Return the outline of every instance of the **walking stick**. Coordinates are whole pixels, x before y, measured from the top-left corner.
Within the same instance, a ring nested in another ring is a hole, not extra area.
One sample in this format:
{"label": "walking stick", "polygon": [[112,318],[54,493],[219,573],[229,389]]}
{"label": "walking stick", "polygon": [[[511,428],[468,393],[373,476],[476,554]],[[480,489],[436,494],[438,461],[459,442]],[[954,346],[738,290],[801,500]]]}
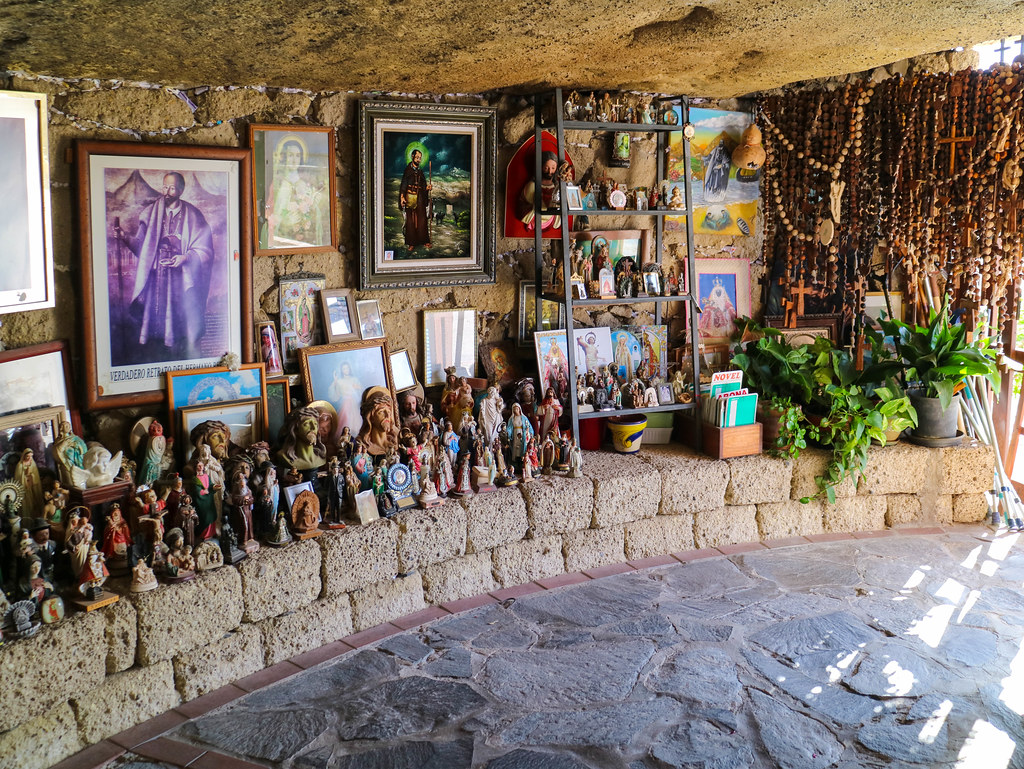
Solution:
{"label": "walking stick", "polygon": [[433,215],[432,178],[432,160],[428,160],[428,200],[430,203],[428,217],[428,244],[432,244],[432,223]]}

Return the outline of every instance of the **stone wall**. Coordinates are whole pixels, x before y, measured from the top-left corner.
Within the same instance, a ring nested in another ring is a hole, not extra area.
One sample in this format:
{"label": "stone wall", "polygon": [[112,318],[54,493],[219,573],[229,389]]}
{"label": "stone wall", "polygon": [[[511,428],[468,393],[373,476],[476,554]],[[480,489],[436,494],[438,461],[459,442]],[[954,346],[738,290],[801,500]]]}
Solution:
{"label": "stone wall", "polygon": [[0,646],[0,769],[45,767],[91,744],[261,669],[343,637],[421,610],[494,590],[572,572],[682,551],[761,540],[880,529],[906,523],[978,522],[985,518],[994,458],[989,448],[976,445],[934,450],[899,444],[873,450],[868,480],[843,486],[835,504],[797,501],[816,490],[813,479],[825,463],[825,451],[807,450],[795,461],[758,456],[716,461],[676,445],[653,447],[634,457],[587,451],[582,478],[547,477],[487,495],[451,500],[431,511],[412,510],[367,526],[355,526],[278,550],[266,548],[234,567],[229,565],[184,584],[163,586],[150,593],[124,595],[118,604],[43,628],[36,637]]}
{"label": "stone wall", "polygon": [[[522,97],[494,95],[364,94],[344,92],[309,92],[283,88],[236,88],[210,87],[183,89],[146,84],[87,79],[64,80],[0,71],[0,88],[48,94],[53,241],[55,261],[57,309],[4,315],[0,329],[0,340],[8,349],[61,338],[69,339],[78,364],[80,338],[79,256],[74,231],[77,202],[69,153],[76,139],[92,139],[223,146],[247,146],[249,124],[316,125],[336,128],[337,211],[340,233],[339,250],[307,254],[254,257],[253,274],[254,320],[278,320],[277,277],[303,269],[326,274],[328,288],[357,286],[359,229],[357,127],[358,100],[368,98],[494,105],[498,113],[496,280],[494,285],[357,292],[357,297],[379,300],[391,349],[407,348],[418,366],[421,335],[418,310],[473,307],[478,308],[480,342],[516,337],[518,281],[533,278],[533,239],[504,239],[505,169],[516,148],[533,133],[533,106]],[[609,176],[633,186],[650,186],[656,178],[655,140],[639,133],[633,143],[631,169],[608,169],[611,136],[571,131],[567,136],[568,151],[580,176],[590,168],[594,179]],[[752,258],[760,252],[760,219],[754,237],[696,237],[695,250],[704,257],[727,254]],[[579,312],[576,321],[590,326],[653,322],[652,305],[617,306],[611,314]],[[119,447],[139,412],[90,415],[99,438],[113,450]],[[648,228],[652,220],[604,216],[600,229]],[[682,242],[677,233],[668,233],[665,245]],[[739,101],[722,102],[724,108],[743,109]],[[532,362],[533,349],[522,352]]]}

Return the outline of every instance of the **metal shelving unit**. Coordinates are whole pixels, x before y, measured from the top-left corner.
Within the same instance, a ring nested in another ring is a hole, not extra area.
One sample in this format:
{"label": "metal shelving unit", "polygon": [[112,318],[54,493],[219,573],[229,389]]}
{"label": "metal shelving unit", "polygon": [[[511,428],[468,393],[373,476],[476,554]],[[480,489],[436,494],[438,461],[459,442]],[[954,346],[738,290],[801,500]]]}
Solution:
{"label": "metal shelving unit", "polygon": [[[536,316],[539,329],[544,299],[565,304],[567,361],[571,392],[568,405],[573,436],[579,438],[579,420],[623,415],[694,410],[699,409],[699,340],[696,333],[699,308],[693,293],[696,283],[693,241],[692,202],[689,170],[690,164],[689,142],[683,141],[685,209],[627,210],[584,210],[567,208],[566,182],[560,181],[560,197],[563,295],[543,294],[543,238],[541,219],[544,212],[540,187],[542,176],[543,130],[555,128],[558,160],[562,162],[565,152],[565,130],[600,132],[627,131],[637,133],[655,134],[657,138],[657,181],[666,178],[669,133],[682,130],[682,125],[618,123],[565,120],[563,110],[563,90],[557,88],[548,93],[554,107],[555,121],[553,125],[544,125],[545,94],[534,95],[535,129],[535,258]],[[661,324],[663,309],[667,302],[685,302],[687,310],[687,333],[691,347],[694,390],[694,400],[688,404],[673,404],[654,407],[580,413],[574,392],[576,379],[573,308],[651,303],[655,305],[655,324]],[[665,216],[686,217],[686,284],[690,294],[675,296],[573,300],[571,293],[571,274],[569,216],[589,216],[645,217],[653,221],[655,261],[662,264],[664,221]],[[662,104],[678,104],[682,109],[682,124],[688,121],[688,100],[685,96],[658,100]],[[700,441],[700,431],[696,430],[696,441]]]}

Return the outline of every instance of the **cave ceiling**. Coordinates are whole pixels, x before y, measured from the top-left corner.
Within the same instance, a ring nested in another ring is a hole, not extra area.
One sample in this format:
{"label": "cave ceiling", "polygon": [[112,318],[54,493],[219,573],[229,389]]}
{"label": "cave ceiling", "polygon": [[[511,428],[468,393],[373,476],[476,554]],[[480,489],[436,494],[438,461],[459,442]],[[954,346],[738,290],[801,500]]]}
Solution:
{"label": "cave ceiling", "polygon": [[912,56],[1019,34],[1024,30],[1024,3],[989,0],[978,2],[938,0],[708,0],[700,5],[672,0],[666,2],[434,0],[324,2],[235,0],[0,0],[0,67],[40,75],[132,80],[188,87],[207,85],[270,85],[321,91],[440,93],[530,92],[555,85],[725,97],[766,90],[790,83],[860,71]]}

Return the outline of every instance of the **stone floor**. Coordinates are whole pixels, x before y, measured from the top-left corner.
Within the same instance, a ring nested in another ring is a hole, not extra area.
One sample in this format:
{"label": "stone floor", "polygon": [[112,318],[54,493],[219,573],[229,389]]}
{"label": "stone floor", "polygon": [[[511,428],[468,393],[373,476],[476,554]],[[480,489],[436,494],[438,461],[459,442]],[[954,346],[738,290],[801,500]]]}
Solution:
{"label": "stone floor", "polygon": [[871,767],[1024,767],[1024,537],[959,526],[926,534],[892,536],[887,532],[813,544],[804,539],[695,552],[690,560],[656,559],[667,564],[638,569],[626,565],[560,579],[574,585],[532,585],[480,600],[481,606],[401,632],[259,689],[259,673],[243,688],[256,689],[216,708],[216,701],[171,711],[177,716],[150,726],[147,737],[168,734],[133,748],[110,764],[116,768],[269,766],[302,769],[626,769],[780,767],[800,769]]}

